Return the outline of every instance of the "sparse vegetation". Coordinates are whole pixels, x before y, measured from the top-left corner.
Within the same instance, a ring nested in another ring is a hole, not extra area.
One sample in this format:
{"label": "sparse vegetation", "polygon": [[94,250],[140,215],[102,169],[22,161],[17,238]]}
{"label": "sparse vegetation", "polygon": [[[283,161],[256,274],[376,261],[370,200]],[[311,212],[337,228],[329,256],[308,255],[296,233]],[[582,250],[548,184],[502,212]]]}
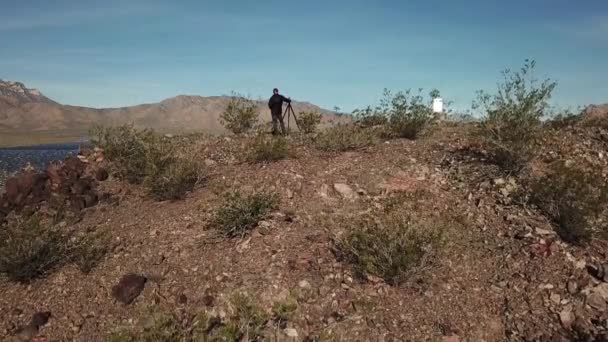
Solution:
{"label": "sparse vegetation", "polygon": [[284,325],[287,322],[291,319],[298,307],[297,301],[293,297],[289,297],[282,301],[276,302],[273,306],[272,311],[273,315],[272,317],[275,322],[280,326]]}
{"label": "sparse vegetation", "polygon": [[303,133],[310,134],[315,132],[318,126],[321,122],[322,115],[318,113],[314,112],[300,112],[298,116],[298,124],[300,129]]}
{"label": "sparse vegetation", "polygon": [[[421,132],[434,120],[434,118],[430,104],[425,103],[422,94],[422,89],[419,89],[417,94],[413,95],[411,90],[399,91],[393,95],[391,91],[385,89],[379,105],[373,108],[370,106],[364,109],[358,109],[353,112],[359,123],[364,127],[376,126],[381,125],[386,126],[385,136],[390,137],[394,137],[412,139],[416,139]],[[430,92],[430,96],[438,97],[439,93],[436,89]]]}
{"label": "sparse vegetation", "polygon": [[288,143],[285,137],[281,136],[269,136],[263,133],[258,133],[252,146],[250,159],[255,162],[274,161],[285,159],[289,156]]}
{"label": "sparse vegetation", "polygon": [[557,84],[548,79],[539,84],[533,75],[536,62],[526,60],[524,65],[519,72],[503,71],[503,81],[498,86],[497,94],[491,95],[480,90],[472,107],[476,110],[481,109],[485,115],[481,127],[481,133],[482,142],[492,155],[497,165],[509,172],[517,172],[535,155],[537,148],[537,140],[541,123],[541,118],[547,116],[548,101]]}
{"label": "sparse vegetation", "polygon": [[213,225],[222,232],[223,235],[230,238],[242,236],[246,234],[271,210],[276,208],[278,201],[276,196],[272,194],[263,192],[259,192],[251,194],[244,194],[237,191],[227,194],[222,204],[216,213],[213,221]]}
{"label": "sparse vegetation", "polygon": [[130,125],[115,127],[96,127],[91,133],[93,144],[102,148],[107,158],[113,162],[120,176],[130,182],[137,184],[143,183],[154,197],[159,200],[180,199],[202,179],[201,167],[197,160],[187,151],[182,151],[174,141],[151,130],[146,129],[140,130]]}
{"label": "sparse vegetation", "polygon": [[232,98],[225,109],[220,116],[221,123],[234,134],[241,134],[251,130],[257,122],[258,116],[258,108],[254,101],[238,94],[233,94]]}
{"label": "sparse vegetation", "polygon": [[[608,183],[601,173],[595,170],[585,170],[575,166],[567,166],[563,161],[552,163],[549,174],[533,181],[530,190],[530,196],[531,202],[540,208],[545,215],[551,219],[559,236],[566,241],[574,243],[582,243],[589,240],[596,233],[604,234],[608,233],[608,227],[605,223],[595,225],[596,221],[601,215],[605,215],[608,208]],[[595,226],[600,231],[593,231]]]}
{"label": "sparse vegetation", "polygon": [[6,275],[10,280],[20,282],[27,282],[45,275],[65,263],[68,250],[68,240],[59,231],[43,226],[37,216],[32,216],[27,219],[20,219],[9,223],[0,229],[0,273]]}
{"label": "sparse vegetation", "polygon": [[181,341],[226,342],[245,341],[264,341],[264,329],[269,318],[267,314],[247,295],[240,293],[235,293],[230,298],[228,305],[229,315],[223,319],[204,311],[192,316],[192,320],[184,321],[180,320],[178,315],[153,307],[140,325],[134,329],[119,328],[111,332],[109,336],[109,342],[123,342],[140,341],[149,342],[164,341],[168,342]]}
{"label": "sparse vegetation", "polygon": [[335,250],[339,258],[351,264],[356,274],[364,279],[370,275],[382,278],[389,284],[397,285],[405,281],[412,272],[425,264],[425,260],[439,245],[441,238],[441,231],[417,224],[410,216],[399,211],[390,211],[371,215],[354,224],[343,236],[335,240]]}
{"label": "sparse vegetation", "polygon": [[24,283],[44,276],[56,269],[68,263],[74,263],[84,273],[88,273],[102,260],[109,248],[109,237],[101,233],[86,233],[80,236],[70,237],[53,227],[45,225],[36,214],[27,218],[17,218],[4,225],[0,230],[0,274],[6,275],[10,280]]}
{"label": "sparse vegetation", "polygon": [[327,129],[322,132],[315,138],[314,142],[317,149],[329,152],[339,152],[351,150],[354,150],[375,144],[377,137],[374,131],[370,129],[360,128],[353,125],[348,125],[340,124]]}

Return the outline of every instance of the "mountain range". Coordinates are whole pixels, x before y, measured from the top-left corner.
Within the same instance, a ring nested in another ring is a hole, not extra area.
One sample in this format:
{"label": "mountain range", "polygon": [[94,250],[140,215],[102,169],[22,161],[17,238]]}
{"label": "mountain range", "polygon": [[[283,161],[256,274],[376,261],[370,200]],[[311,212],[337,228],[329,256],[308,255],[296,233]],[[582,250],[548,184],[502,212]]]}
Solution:
{"label": "mountain range", "polygon": [[[85,132],[95,125],[117,125],[131,123],[138,127],[145,127],[167,132],[203,131],[210,133],[221,133],[226,132],[219,120],[220,115],[231,99],[231,96],[211,96],[207,97],[182,95],[167,99],[157,103],[145,104],[119,108],[107,108],[101,109],[67,105],[61,104],[45,96],[39,90],[27,88],[23,83],[17,82],[0,80],[0,135],[18,132],[31,133],[68,131],[73,132]],[[307,102],[300,102],[294,101],[293,106],[296,112],[307,111],[314,111],[322,114],[324,122],[337,119],[335,113]],[[270,121],[270,115],[265,101],[258,100],[260,121]]]}

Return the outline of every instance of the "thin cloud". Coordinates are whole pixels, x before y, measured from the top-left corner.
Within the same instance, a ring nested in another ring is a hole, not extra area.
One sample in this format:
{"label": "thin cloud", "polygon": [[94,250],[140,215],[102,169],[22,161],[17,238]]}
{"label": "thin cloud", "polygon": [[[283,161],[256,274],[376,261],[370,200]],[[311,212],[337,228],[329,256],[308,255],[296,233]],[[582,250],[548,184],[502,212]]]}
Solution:
{"label": "thin cloud", "polygon": [[75,9],[60,11],[56,11],[29,13],[7,17],[0,16],[0,31],[15,31],[57,27],[63,27],[104,20],[108,18],[136,15],[145,15],[157,12],[157,8],[148,4],[135,5],[131,4],[127,6],[118,4],[113,6],[99,8]]}
{"label": "thin cloud", "polygon": [[589,40],[593,41],[608,42],[608,15],[595,15],[597,16],[592,16],[574,23],[558,24],[552,24],[548,27],[553,31],[573,38]]}

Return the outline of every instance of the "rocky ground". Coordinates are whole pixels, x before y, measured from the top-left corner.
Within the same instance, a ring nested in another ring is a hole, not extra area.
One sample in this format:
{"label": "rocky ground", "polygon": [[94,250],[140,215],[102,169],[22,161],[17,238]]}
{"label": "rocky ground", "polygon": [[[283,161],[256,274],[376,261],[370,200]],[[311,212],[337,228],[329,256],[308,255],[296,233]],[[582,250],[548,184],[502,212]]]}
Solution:
{"label": "rocky ground", "polygon": [[[182,201],[155,202],[140,188],[111,179],[91,187],[110,200],[82,209],[82,218],[69,229],[108,232],[112,235],[112,249],[102,264],[86,275],[69,265],[41,280],[25,285],[0,279],[0,335],[9,340],[37,313],[51,313],[34,333],[38,341],[104,341],[115,327],[133,327],[145,321],[150,305],[174,312],[195,312],[205,308],[221,315],[232,292],[245,292],[267,311],[277,302],[292,296],[297,299],[297,310],[286,325],[271,327],[273,341],[606,341],[608,330],[608,242],[596,239],[586,246],[568,245],[556,236],[549,221],[534,209],[517,203],[514,197],[521,185],[518,178],[505,175],[478,155],[466,154],[465,125],[445,123],[417,141],[391,140],[357,151],[341,153],[322,153],[299,141],[292,141],[293,156],[287,160],[257,164],[240,162],[239,152],[247,148],[247,141],[235,138],[208,139],[197,142],[201,160],[208,166],[208,180]],[[332,239],[359,217],[397,192],[404,196],[409,211],[441,223],[446,235],[444,246],[426,267],[401,286],[391,286],[378,279],[358,280],[349,265],[338,260],[332,252]],[[252,233],[241,239],[219,239],[209,223],[226,190],[267,189],[280,196],[280,208],[259,223]],[[558,157],[592,165],[608,173],[608,141],[605,129],[570,125],[548,133],[541,155],[533,164],[539,168]],[[147,281],[133,279],[134,296],[122,304],[112,289],[125,274],[141,274]]]}

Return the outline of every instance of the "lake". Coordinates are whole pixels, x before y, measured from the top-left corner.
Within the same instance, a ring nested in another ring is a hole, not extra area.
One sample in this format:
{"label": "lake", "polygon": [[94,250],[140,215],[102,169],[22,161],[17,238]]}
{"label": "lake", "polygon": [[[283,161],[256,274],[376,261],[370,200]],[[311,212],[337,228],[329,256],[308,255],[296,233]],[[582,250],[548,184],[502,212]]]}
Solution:
{"label": "lake", "polygon": [[12,173],[26,166],[28,163],[38,170],[43,169],[53,161],[64,159],[68,155],[77,153],[81,144],[79,143],[66,143],[62,144],[55,144],[20,147],[0,148],[0,187],[2,187],[8,174]]}

